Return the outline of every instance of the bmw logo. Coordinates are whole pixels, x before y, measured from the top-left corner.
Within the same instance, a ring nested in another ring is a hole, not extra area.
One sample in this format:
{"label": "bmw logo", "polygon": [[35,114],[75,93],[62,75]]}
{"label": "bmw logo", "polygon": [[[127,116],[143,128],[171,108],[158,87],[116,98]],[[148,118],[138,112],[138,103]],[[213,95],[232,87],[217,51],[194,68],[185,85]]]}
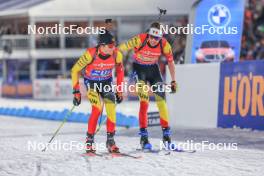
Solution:
{"label": "bmw logo", "polygon": [[231,19],[231,14],[228,8],[224,5],[220,4],[216,4],[209,9],[208,14],[208,20],[209,24],[215,27],[224,27],[228,25]]}

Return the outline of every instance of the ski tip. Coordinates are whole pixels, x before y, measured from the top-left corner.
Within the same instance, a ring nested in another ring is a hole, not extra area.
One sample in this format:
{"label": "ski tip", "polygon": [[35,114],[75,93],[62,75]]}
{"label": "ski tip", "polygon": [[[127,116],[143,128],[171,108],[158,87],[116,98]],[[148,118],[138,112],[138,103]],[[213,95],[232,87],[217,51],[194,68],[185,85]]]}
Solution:
{"label": "ski tip", "polygon": [[103,157],[103,155],[101,154],[90,152],[86,153],[83,153],[80,155],[84,156],[95,157],[96,156]]}
{"label": "ski tip", "polygon": [[147,149],[136,149],[136,151],[139,151],[145,153],[159,153],[161,150]]}
{"label": "ski tip", "polygon": [[142,158],[142,156],[138,156],[132,155],[126,153],[122,153],[121,152],[117,153],[110,153],[112,157],[130,157],[128,158],[138,159]]}
{"label": "ski tip", "polygon": [[189,151],[189,153],[195,153],[197,151],[195,150],[191,150],[193,151]]}
{"label": "ski tip", "polygon": [[179,149],[181,150],[172,150],[176,152],[189,153],[195,153],[197,151],[195,150],[185,150]]}

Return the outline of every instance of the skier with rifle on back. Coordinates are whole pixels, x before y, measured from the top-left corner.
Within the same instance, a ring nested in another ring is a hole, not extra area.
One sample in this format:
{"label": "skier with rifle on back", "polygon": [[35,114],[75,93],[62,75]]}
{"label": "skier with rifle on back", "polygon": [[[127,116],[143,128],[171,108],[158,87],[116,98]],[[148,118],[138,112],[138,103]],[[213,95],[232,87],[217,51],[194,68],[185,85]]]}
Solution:
{"label": "skier with rifle on back", "polygon": [[[134,50],[133,59],[133,70],[136,76],[136,83],[139,84],[137,93],[140,101],[139,118],[139,128],[140,126],[139,134],[141,137],[140,142],[142,149],[152,150],[152,146],[149,141],[147,127],[148,127],[147,120],[147,112],[149,104],[149,98],[148,91],[145,91],[143,87],[148,83],[152,86],[154,86],[154,92],[155,100],[159,110],[160,118],[160,123],[162,128],[163,136],[163,140],[164,144],[170,147],[172,143],[171,142],[169,122],[169,117],[167,105],[165,99],[165,91],[161,88],[164,84],[160,71],[158,63],[159,59],[162,55],[166,57],[171,77],[171,92],[175,93],[177,88],[175,72],[175,66],[172,52],[171,47],[167,40],[163,36],[161,29],[161,23],[158,21],[152,23],[148,31],[148,32],[139,34],[120,45],[119,44],[119,49],[123,52]],[[161,15],[166,13],[166,10],[160,9],[160,13],[159,20]]]}

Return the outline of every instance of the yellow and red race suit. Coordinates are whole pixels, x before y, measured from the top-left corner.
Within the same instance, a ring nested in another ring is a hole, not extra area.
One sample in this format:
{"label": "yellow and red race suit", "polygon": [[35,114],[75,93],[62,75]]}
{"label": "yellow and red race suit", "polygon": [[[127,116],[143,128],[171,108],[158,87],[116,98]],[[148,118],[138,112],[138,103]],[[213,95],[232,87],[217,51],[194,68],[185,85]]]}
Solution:
{"label": "yellow and red race suit", "polygon": [[[142,33],[130,39],[126,42],[120,45],[119,44],[119,49],[124,52],[133,49],[134,51],[133,57],[134,61],[133,67],[135,72],[137,76],[137,83],[140,83],[138,89],[138,96],[140,100],[139,121],[140,128],[147,128],[148,124],[147,123],[147,112],[149,104],[149,97],[148,92],[144,89],[144,85],[148,83],[152,86],[154,85],[161,86],[162,82],[163,82],[158,65],[158,61],[161,55],[165,56],[166,60],[169,62],[173,62],[173,56],[170,44],[168,42],[165,38],[161,38],[159,42],[156,46],[151,46],[148,42],[148,37],[149,37],[147,33]],[[161,91],[156,91],[154,92],[156,103],[158,107],[160,115],[160,123],[163,128],[169,127],[169,118],[167,105],[165,99],[165,92]]]}
{"label": "yellow and red race suit", "polygon": [[102,98],[105,104],[106,111],[107,115],[107,119],[106,123],[107,127],[107,132],[114,132],[115,130],[116,119],[115,102],[115,94],[112,88],[109,92],[105,92],[104,89],[97,89],[93,84],[100,84],[103,86],[107,85],[110,86],[112,85],[112,71],[115,67],[117,75],[117,85],[121,85],[123,81],[124,75],[123,65],[122,60],[123,57],[121,53],[117,48],[112,55],[106,55],[101,52],[99,48],[88,48],[84,53],[78,60],[72,68],[71,73],[73,89],[78,91],[80,88],[79,80],[80,74],[83,74],[84,79],[87,89],[87,96],[92,106],[92,111],[88,123],[88,130],[87,130],[89,134],[94,134],[96,129],[98,119],[102,111],[102,107],[101,98]]}

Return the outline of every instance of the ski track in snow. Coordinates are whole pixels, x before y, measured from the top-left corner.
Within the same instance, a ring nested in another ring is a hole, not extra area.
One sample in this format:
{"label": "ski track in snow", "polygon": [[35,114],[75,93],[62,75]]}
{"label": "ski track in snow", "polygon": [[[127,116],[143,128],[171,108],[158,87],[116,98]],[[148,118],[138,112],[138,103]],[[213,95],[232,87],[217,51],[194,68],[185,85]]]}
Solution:
{"label": "ski track in snow", "polygon": [[[161,154],[139,153],[134,153],[134,155],[143,155],[142,159],[134,159],[123,157],[109,159],[98,157],[92,157],[88,158],[80,155],[84,152],[80,150],[65,151],[61,150],[48,150],[45,152],[28,150],[28,141],[34,141],[42,143],[48,141],[60,122],[46,121],[32,119],[9,117],[0,116],[0,133],[0,176],[16,175],[37,176],[70,176],[74,175],[79,176],[89,175],[108,176],[114,175],[118,176],[145,175],[149,176],[158,175],[164,176],[168,175],[172,176],[181,175],[232,175],[259,176],[264,175],[263,167],[264,159],[264,149],[247,148],[243,147],[236,151],[198,151],[194,154],[184,153],[172,153],[167,156]],[[85,132],[87,125],[78,123],[66,123],[56,140],[62,142],[75,141],[84,142],[85,138]],[[118,133],[116,137],[116,141],[122,151],[129,152],[135,151],[139,146],[138,144],[137,129],[128,129],[118,128]],[[233,131],[236,136],[243,137],[257,136],[254,140],[259,140],[263,136],[264,132],[253,132],[237,129]],[[203,135],[207,137],[211,135],[214,139],[217,133],[221,136],[230,134],[231,130],[217,129],[213,129],[211,134],[205,130]],[[159,128],[153,128],[150,131],[154,137],[150,140],[158,149],[160,140],[157,135],[161,132]],[[97,142],[105,142],[105,129],[102,129],[96,137]],[[202,130],[198,131],[202,137]],[[180,128],[179,132],[184,130]],[[185,138],[182,134],[180,137]],[[107,152],[105,150],[100,152]]]}
{"label": "ski track in snow", "polygon": [[[238,151],[211,151],[207,150],[203,151],[198,151],[194,154],[186,153],[172,153],[166,156],[161,152],[161,154],[141,153],[135,153],[136,148],[139,148],[139,138],[137,134],[138,129],[134,128],[130,129],[120,128],[117,129],[116,142],[121,151],[141,155],[142,159],[134,159],[126,157],[112,158],[92,157],[88,158],[81,155],[84,151],[74,149],[70,151],[58,150],[48,150],[45,152],[28,150],[28,141],[33,142],[46,143],[50,138],[61,122],[15,117],[0,116],[0,176],[89,176],[93,175],[100,176],[134,176],[138,175],[151,176],[187,176],[191,175],[206,176],[264,176],[264,132],[236,129],[172,129],[173,139],[179,142],[183,142],[187,140],[193,140],[196,142],[206,141],[215,142],[238,142]],[[57,101],[51,102],[28,100],[18,100],[0,99],[0,103],[7,107],[22,107],[26,104],[32,108],[37,108],[55,110],[61,110],[71,107],[71,101]],[[63,142],[76,141],[84,144],[87,124],[82,123],[71,123],[67,122],[54,140]],[[117,106],[117,111],[129,115],[133,115],[137,114],[138,108],[138,102],[125,102]],[[159,127],[149,128],[150,140],[155,149],[159,147],[161,136],[161,131]],[[106,137],[105,127],[96,135],[96,142],[105,143]],[[89,112],[90,108],[88,102],[84,101],[81,106],[75,112]],[[150,104],[150,111],[156,110],[155,102]],[[99,152],[106,152],[105,147]]]}

